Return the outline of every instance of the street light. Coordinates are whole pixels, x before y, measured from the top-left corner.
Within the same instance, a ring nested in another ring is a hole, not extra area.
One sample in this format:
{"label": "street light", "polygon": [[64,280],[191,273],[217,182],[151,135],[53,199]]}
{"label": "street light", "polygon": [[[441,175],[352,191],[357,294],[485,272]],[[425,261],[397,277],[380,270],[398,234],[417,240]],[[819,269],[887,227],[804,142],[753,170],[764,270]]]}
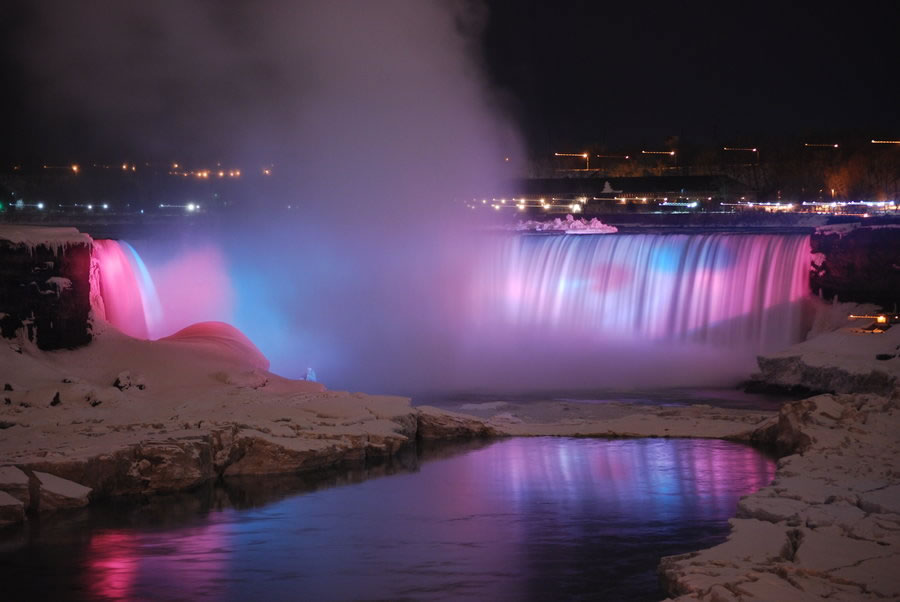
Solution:
{"label": "street light", "polygon": [[554,156],[561,157],[578,157],[582,158],[586,160],[586,169],[590,169],[590,154],[586,153],[554,153]]}
{"label": "street light", "polygon": [[675,156],[676,152],[674,150],[670,151],[652,151],[642,150],[641,152],[642,154],[653,155],[664,155]]}
{"label": "street light", "polygon": [[814,147],[835,148],[839,148],[839,144],[821,143],[804,143],[804,147]]}
{"label": "street light", "polygon": [[872,139],[871,142],[873,144],[900,144],[900,140],[880,140]]}
{"label": "street light", "polygon": [[625,160],[631,159],[630,155],[608,155],[598,154],[594,157],[601,158],[627,159]]}
{"label": "street light", "polygon": [[723,147],[723,151],[735,151],[752,152],[756,154],[757,163],[759,163],[759,149],[754,147],[755,148],[743,147]]}

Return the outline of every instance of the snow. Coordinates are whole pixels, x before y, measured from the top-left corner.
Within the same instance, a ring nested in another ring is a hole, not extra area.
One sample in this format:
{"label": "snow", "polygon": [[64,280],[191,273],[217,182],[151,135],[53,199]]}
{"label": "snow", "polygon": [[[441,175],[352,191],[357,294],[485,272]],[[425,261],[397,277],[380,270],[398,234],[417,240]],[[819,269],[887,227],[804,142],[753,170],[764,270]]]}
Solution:
{"label": "snow", "polygon": [[35,471],[33,473],[40,483],[41,488],[58,496],[68,498],[81,498],[86,499],[90,493],[91,489],[70,481],[45,472]]}
{"label": "snow", "polygon": [[872,225],[861,222],[851,222],[849,223],[833,224],[820,226],[816,228],[816,233],[821,234],[838,234],[840,237],[857,229],[873,230],[884,229],[900,229],[900,224],[876,224]]}
{"label": "snow", "polygon": [[72,245],[92,245],[92,239],[86,234],[81,233],[74,227],[55,227],[8,225],[0,225],[0,240],[8,241],[14,245],[22,245],[28,247],[31,252],[37,247],[42,246],[52,249],[58,254],[64,247]]}
{"label": "snow", "polygon": [[713,600],[721,592],[740,592],[740,600],[839,599],[843,600],[896,599],[900,594],[900,513],[900,439],[900,415],[893,400],[873,395],[822,395],[789,404],[760,433],[770,428],[801,430],[808,445],[779,461],[774,483],[741,500],[728,542],[699,552],[664,558],[660,570],[670,591],[679,595],[678,600]]}
{"label": "snow", "polygon": [[846,223],[841,223],[837,224],[823,225],[816,227],[816,233],[821,234],[836,234],[842,236],[851,232],[862,226],[861,222],[850,222]]}
{"label": "snow", "polygon": [[551,232],[555,231],[573,234],[606,234],[615,233],[619,230],[613,226],[606,225],[596,218],[587,221],[583,218],[577,219],[571,214],[566,216],[565,220],[558,218],[548,221],[540,221],[536,220],[520,221],[515,227],[516,230],[521,231]]}
{"label": "snow", "polygon": [[72,288],[72,282],[69,278],[55,276],[47,279],[46,283],[55,289],[58,295],[63,291],[68,290]]}
{"label": "snow", "polygon": [[240,363],[245,363],[255,368],[265,371],[269,369],[269,361],[255,345],[240,331],[227,323],[210,321],[194,324],[160,340],[189,345],[199,348],[220,356],[229,361]]}
{"label": "snow", "polygon": [[[876,371],[884,373],[896,381],[900,383],[900,325],[895,325],[882,332],[865,330],[861,327],[873,320],[856,320],[857,326],[847,326],[831,332],[826,332],[774,354],[768,354],[763,358],[770,360],[797,358],[805,366],[838,370],[855,374],[868,374]],[[876,355],[895,356],[887,360],[876,360]]]}

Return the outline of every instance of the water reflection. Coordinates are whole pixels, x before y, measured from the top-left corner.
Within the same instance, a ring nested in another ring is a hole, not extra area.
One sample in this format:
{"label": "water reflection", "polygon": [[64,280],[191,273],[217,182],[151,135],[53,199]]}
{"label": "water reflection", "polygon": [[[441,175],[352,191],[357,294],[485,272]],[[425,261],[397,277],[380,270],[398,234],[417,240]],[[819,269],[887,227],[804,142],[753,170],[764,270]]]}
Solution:
{"label": "water reflection", "polygon": [[[23,597],[52,590],[55,598],[122,599],[292,599],[445,599],[449,598],[538,599],[565,597],[658,599],[655,570],[660,556],[705,546],[722,539],[738,498],[767,484],[774,475],[774,463],[748,447],[719,441],[516,438],[406,467],[410,470],[375,479],[342,478],[346,486],[312,490],[264,505],[236,508],[222,500],[237,500],[244,507],[253,483],[211,493],[219,510],[183,515],[176,524],[134,525],[134,514],[118,522],[106,515],[81,532],[60,537],[45,533],[13,553],[0,552],[0,574],[6,583],[21,583]],[[39,586],[11,576],[22,570],[48,575],[52,566],[53,578]],[[274,486],[275,498],[284,491]]]}

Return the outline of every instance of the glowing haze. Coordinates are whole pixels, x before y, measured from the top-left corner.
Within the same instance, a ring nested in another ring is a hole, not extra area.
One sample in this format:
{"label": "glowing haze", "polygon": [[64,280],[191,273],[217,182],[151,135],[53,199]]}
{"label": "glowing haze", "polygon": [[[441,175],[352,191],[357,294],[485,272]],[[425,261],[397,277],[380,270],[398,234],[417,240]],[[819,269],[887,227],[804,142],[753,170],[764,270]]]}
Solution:
{"label": "glowing haze", "polygon": [[[510,296],[491,297],[501,291],[554,286],[550,272],[532,284],[514,282],[529,275],[528,261],[502,263],[510,272],[490,277],[508,243],[473,226],[472,216],[460,216],[461,199],[489,193],[516,162],[519,138],[497,111],[494,96],[485,86],[479,63],[478,32],[486,14],[479,3],[413,0],[369,2],[274,2],[36,3],[28,55],[52,115],[92,125],[86,133],[98,148],[141,150],[159,160],[221,159],[247,165],[274,165],[281,188],[260,195],[252,206],[234,208],[207,230],[170,230],[132,241],[155,281],[163,317],[146,327],[148,336],[163,336],[197,320],[223,320],[238,326],[270,359],[273,371],[298,378],[312,366],[327,385],[378,392],[403,392],[442,387],[691,384],[734,371],[721,352],[597,329],[578,330],[583,314],[562,312],[549,322],[509,321]],[[749,307],[732,306],[706,318],[725,322],[794,298],[790,287],[783,298],[766,298]],[[666,263],[664,244],[644,268],[627,274],[666,279],[653,269],[691,270],[691,266]],[[657,290],[669,297],[641,300],[649,308],[677,297],[667,292],[679,274]],[[621,255],[599,282],[608,286],[617,279]],[[540,292],[535,299],[522,314],[541,309]],[[758,346],[755,338],[743,350],[747,356]],[[709,278],[725,267],[711,263]],[[651,320],[652,330],[666,325]]]}

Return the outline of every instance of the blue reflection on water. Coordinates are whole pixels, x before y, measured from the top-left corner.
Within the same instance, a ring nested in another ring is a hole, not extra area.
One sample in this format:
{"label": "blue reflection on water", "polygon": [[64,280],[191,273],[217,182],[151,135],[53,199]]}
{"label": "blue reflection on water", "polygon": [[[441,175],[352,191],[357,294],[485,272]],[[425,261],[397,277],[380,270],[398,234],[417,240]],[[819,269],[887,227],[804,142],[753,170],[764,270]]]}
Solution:
{"label": "blue reflection on water", "polygon": [[[453,457],[424,463],[420,470],[290,497],[257,509],[216,511],[187,525],[150,529],[129,527],[89,531],[67,548],[56,542],[37,542],[14,556],[34,570],[45,560],[60,575],[75,574],[73,590],[91,598],[284,599],[531,599],[572,598],[658,599],[656,568],[660,557],[714,544],[723,539],[738,498],[767,484],[774,474],[774,464],[751,448],[721,441],[521,438],[506,440]],[[7,566],[7,554],[0,553],[0,567]]]}

